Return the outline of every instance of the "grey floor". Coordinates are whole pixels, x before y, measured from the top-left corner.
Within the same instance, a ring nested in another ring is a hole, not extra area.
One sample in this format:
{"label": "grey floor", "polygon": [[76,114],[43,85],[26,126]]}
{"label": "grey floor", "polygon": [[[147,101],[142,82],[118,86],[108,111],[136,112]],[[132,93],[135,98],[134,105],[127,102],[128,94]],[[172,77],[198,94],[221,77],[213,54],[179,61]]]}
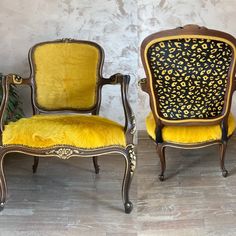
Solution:
{"label": "grey floor", "polygon": [[[129,215],[124,213],[123,206],[121,199],[121,185],[123,177],[124,161],[122,156],[105,156],[98,161],[101,167],[99,176],[95,174],[92,163],[92,159],[82,158],[77,158],[66,160],[60,160],[55,158],[47,159],[40,159],[39,165],[37,173],[33,175],[31,171],[31,167],[33,159],[30,157],[23,157],[18,155],[7,158],[5,163],[8,186],[8,201],[4,210],[0,214],[0,235],[3,236],[32,236],[36,235],[49,236],[68,235],[72,236],[76,235],[104,235],[109,236],[116,232],[124,236],[128,232],[133,233],[137,233],[136,226],[136,206],[133,214]],[[136,198],[136,185],[134,180],[131,191],[132,200]],[[137,206],[135,200],[133,205]]]}
{"label": "grey floor", "polygon": [[140,138],[139,147],[139,165],[138,180],[137,184],[138,188],[138,204],[137,208],[139,235],[172,236],[202,236],[206,235],[213,236],[232,236],[236,235],[236,137],[234,136],[229,143],[226,155],[226,168],[229,170],[230,174],[227,178],[223,178],[219,169],[219,150],[217,146],[194,150],[167,149],[166,153],[167,163],[166,180],[160,183],[158,180],[159,164],[155,152],[155,147],[152,142],[144,136]]}
{"label": "grey floor", "polygon": [[8,201],[4,210],[0,214],[0,236],[24,236],[95,235],[113,236],[125,235],[129,236],[140,235],[170,236],[236,235],[236,136],[229,142],[226,160],[226,166],[230,173],[230,177],[223,178],[219,170],[219,155],[217,146],[196,150],[189,150],[167,149],[167,162],[166,181],[161,183],[158,179],[158,174],[160,168],[154,145],[145,134],[141,132],[138,147],[138,168],[132,186],[131,195],[135,208],[131,215],[124,214],[121,198],[121,186],[123,175],[124,162],[122,156],[105,156],[100,158],[99,163],[101,167],[100,175],[96,175],[93,170],[92,159],[76,158],[64,161],[57,159],[40,159],[38,172],[33,175],[31,169],[33,158],[20,155],[14,155],[7,157],[5,162],[8,187]]}

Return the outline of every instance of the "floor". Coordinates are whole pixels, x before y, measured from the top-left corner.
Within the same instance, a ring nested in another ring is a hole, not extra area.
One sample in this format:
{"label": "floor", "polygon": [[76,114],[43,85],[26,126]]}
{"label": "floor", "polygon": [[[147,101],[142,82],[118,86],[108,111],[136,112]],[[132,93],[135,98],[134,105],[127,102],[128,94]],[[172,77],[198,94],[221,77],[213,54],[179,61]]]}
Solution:
{"label": "floor", "polygon": [[138,152],[139,160],[138,180],[137,184],[138,188],[138,204],[137,208],[139,235],[168,236],[236,236],[236,136],[232,137],[229,143],[226,155],[226,167],[231,174],[226,178],[223,178],[219,169],[219,152],[217,146],[194,150],[167,149],[166,154],[167,165],[166,178],[164,182],[158,182],[159,164],[155,151],[155,146],[144,134],[140,139]]}
{"label": "floor", "polygon": [[0,214],[0,236],[76,236],[98,235],[107,236],[133,236],[137,235],[152,236],[198,236],[210,235],[218,236],[236,235],[236,161],[235,157],[236,149],[236,136],[229,142],[226,160],[226,166],[230,173],[227,178],[223,178],[219,170],[218,151],[217,147],[209,147],[204,149],[192,150],[167,149],[167,168],[166,175],[167,179],[163,182],[159,182],[158,175],[160,168],[154,145],[148,138],[145,133],[141,132],[138,147],[138,168],[132,185],[131,196],[135,207],[133,212],[129,215],[124,213],[121,198],[121,185],[123,176],[124,162],[120,155],[104,156],[98,160],[101,168],[99,176],[94,173],[91,159],[81,158],[76,158],[63,161],[58,159],[40,159],[38,172],[33,175],[31,169],[33,158],[17,155],[7,157],[5,164],[9,191],[8,201],[4,210]]}
{"label": "floor", "polygon": [[[125,214],[121,198],[121,186],[123,177],[124,165],[124,160],[122,155],[113,156],[105,156],[99,160],[100,170],[100,175],[95,175],[91,158],[72,158],[68,160],[61,160],[56,158],[46,159],[40,159],[37,173],[33,175],[31,170],[31,166],[33,161],[33,157],[23,157],[18,155],[6,158],[6,173],[8,184],[8,189],[9,199],[5,207],[4,211],[0,212],[0,236],[87,236],[136,235],[137,219],[136,215],[137,207],[137,202],[133,201],[135,208],[132,214]],[[136,189],[135,178],[131,190],[132,201],[137,196]]]}

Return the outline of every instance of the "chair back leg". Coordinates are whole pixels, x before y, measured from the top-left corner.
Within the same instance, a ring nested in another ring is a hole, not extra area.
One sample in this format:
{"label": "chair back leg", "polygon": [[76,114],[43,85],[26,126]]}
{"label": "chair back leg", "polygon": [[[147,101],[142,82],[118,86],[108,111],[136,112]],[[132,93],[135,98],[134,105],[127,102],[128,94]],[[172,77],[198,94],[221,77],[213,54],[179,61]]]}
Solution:
{"label": "chair back leg", "polygon": [[34,163],[32,167],[33,173],[36,173],[39,161],[39,157],[34,157]]}
{"label": "chair back leg", "polygon": [[159,176],[159,180],[162,181],[164,181],[164,173],[166,169],[165,151],[165,147],[161,144],[157,144],[157,147],[156,147],[158,155],[160,159],[161,168],[161,172]]}
{"label": "chair back leg", "polygon": [[0,150],[0,211],[4,209],[4,206],[6,201],[7,191],[7,187],[5,178],[4,169],[4,160],[5,154],[2,148]]}
{"label": "chair back leg", "polygon": [[93,158],[93,163],[96,175],[97,174],[99,174],[99,170],[100,170],[98,163],[98,158],[99,157],[95,156]]}

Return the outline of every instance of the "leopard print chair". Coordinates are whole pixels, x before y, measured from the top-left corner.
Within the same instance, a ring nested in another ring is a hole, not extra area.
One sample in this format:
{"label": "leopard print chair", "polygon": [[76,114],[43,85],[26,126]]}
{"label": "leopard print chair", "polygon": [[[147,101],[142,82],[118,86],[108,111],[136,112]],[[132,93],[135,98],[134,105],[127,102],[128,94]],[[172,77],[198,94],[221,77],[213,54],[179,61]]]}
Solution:
{"label": "leopard print chair", "polygon": [[149,94],[150,99],[151,111],[146,120],[146,126],[149,136],[155,141],[161,164],[161,172],[159,179],[164,181],[164,172],[166,167],[165,152],[165,147],[189,148],[194,149],[216,144],[221,146],[221,168],[223,176],[226,177],[228,173],[224,165],[224,159],[227,142],[235,128],[235,122],[233,116],[230,112],[232,96],[235,84],[235,67],[236,39],[231,35],[218,31],[212,30],[194,25],[189,25],[175,29],[163,31],[149,36],[145,38],[142,44],[141,49],[142,62],[144,66],[147,78],[140,81],[139,83],[142,89]]}

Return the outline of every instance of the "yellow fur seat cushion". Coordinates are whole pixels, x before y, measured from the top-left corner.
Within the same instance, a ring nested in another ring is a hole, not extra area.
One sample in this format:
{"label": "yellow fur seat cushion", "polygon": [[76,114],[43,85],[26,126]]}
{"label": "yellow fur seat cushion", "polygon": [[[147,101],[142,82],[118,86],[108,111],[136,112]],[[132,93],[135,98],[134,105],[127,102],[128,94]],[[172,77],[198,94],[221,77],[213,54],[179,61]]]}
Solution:
{"label": "yellow fur seat cushion", "polygon": [[115,145],[124,146],[126,145],[124,130],[124,127],[117,123],[108,119],[99,116],[91,115],[73,115],[38,115],[28,118],[23,118],[15,122],[12,122],[5,126],[5,129],[3,133],[3,145],[16,144],[40,148],[49,147],[55,145],[70,145],[82,148],[87,148],[89,149]]}
{"label": "yellow fur seat cushion", "polygon": [[[222,135],[220,125],[212,125],[210,126],[165,126],[162,130],[162,136],[164,141],[173,143],[186,144],[191,144],[205,142],[209,141],[220,140]],[[156,136],[155,131],[156,125],[152,112],[150,112],[146,119],[146,126],[148,134],[155,140],[156,140]],[[234,118],[232,114],[229,115],[228,126],[228,137],[232,134],[235,129],[235,122]]]}

